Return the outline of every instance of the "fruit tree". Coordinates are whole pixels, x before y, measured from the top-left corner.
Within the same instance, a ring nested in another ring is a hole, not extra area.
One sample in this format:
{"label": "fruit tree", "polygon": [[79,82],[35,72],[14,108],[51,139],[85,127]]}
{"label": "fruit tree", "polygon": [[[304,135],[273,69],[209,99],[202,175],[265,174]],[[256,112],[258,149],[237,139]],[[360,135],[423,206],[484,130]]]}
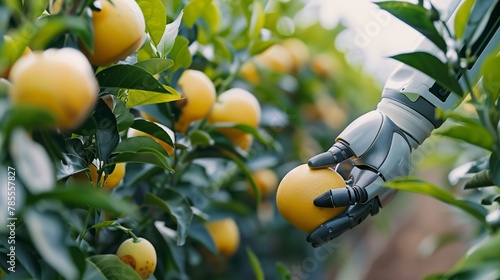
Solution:
{"label": "fruit tree", "polygon": [[[308,231],[344,209],[319,209],[312,204],[313,197],[335,186],[342,187],[343,179],[333,170],[311,171],[303,164],[312,156],[327,149],[341,129],[358,115],[374,107],[380,96],[380,84],[359,66],[351,63],[344,52],[337,49],[335,41],[346,28],[341,23],[327,28],[315,17],[305,16],[316,7],[299,0],[42,0],[33,1],[5,0],[0,5],[0,278],[17,279],[289,279],[306,275],[293,268],[305,269],[312,280],[327,272],[350,266],[344,262],[317,261],[309,273],[304,264],[316,255],[305,241]],[[328,260],[343,260],[357,239],[349,236],[340,250],[327,249]],[[490,99],[478,112],[491,115],[489,129],[497,130],[498,116]],[[473,132],[477,122],[458,115],[452,116]],[[498,136],[476,141],[479,146],[492,148]],[[492,58],[485,71],[493,72],[498,59]],[[387,222],[381,218],[372,228],[382,228]],[[497,194],[490,198],[492,204],[499,199]],[[463,135],[455,130],[448,135]]]}

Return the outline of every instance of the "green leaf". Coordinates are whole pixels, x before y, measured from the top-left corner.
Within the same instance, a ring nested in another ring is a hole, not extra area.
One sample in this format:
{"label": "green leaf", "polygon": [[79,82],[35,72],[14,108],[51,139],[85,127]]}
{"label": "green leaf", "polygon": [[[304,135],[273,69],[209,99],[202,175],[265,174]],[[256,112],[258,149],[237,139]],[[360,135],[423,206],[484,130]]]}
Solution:
{"label": "green leaf", "polygon": [[110,88],[121,89],[138,90],[169,94],[171,92],[155,79],[152,75],[142,68],[134,65],[115,65],[99,72],[96,76],[97,79],[101,88]]}
{"label": "green leaf", "polygon": [[472,266],[478,264],[486,263],[490,261],[494,261],[500,264],[500,250],[498,250],[500,247],[500,232],[495,234],[487,237],[478,244],[469,250],[466,254],[465,260],[462,264],[462,267]]}
{"label": "green leaf", "polygon": [[214,144],[214,141],[207,132],[200,130],[195,130],[191,132],[190,131],[189,138],[192,146],[210,146]]}
{"label": "green leaf", "polygon": [[194,24],[197,20],[199,18],[204,14],[207,8],[212,1],[213,0],[190,0],[187,4],[184,9],[184,15],[183,20],[186,26],[190,28],[192,28]]}
{"label": "green leaf", "polygon": [[149,137],[145,136],[139,136],[131,138],[123,139],[113,152],[116,156],[112,159],[114,163],[127,162],[150,163],[170,171],[174,171],[167,160],[168,155],[163,147],[154,140]]}
{"label": "green leaf", "polygon": [[133,124],[134,120],[134,115],[131,113],[129,108],[127,108],[124,102],[116,96],[112,95],[113,102],[115,105],[113,109],[113,113],[115,116],[117,124],[117,128],[119,132],[123,131],[127,129]]}
{"label": "green leaf", "polygon": [[182,10],[175,20],[171,23],[166,25],[166,27],[162,37],[157,47],[157,49],[159,53],[161,58],[164,58],[169,54],[173,47],[177,36],[179,31],[180,23],[181,25],[183,15],[183,11]]}
{"label": "green leaf", "polygon": [[[166,248],[170,254],[169,256],[165,253],[165,257],[167,260],[167,267],[175,267],[181,274],[185,274],[186,266],[186,258],[187,252],[183,246],[176,245],[177,241],[177,237],[178,235],[176,231],[166,226],[164,221],[155,221],[154,225],[156,229],[166,243]],[[188,277],[180,277],[181,280]]]}
{"label": "green leaf", "polygon": [[498,98],[500,94],[500,55],[494,54],[487,57],[484,62],[481,71],[483,76],[482,83],[484,87],[487,91],[490,96],[492,101],[495,102]]}
{"label": "green leaf", "polygon": [[259,54],[263,52],[270,47],[275,44],[275,41],[271,40],[264,41],[259,39],[257,39],[251,41],[249,47],[249,54],[253,56]]}
{"label": "green leaf", "polygon": [[295,26],[294,22],[291,18],[286,16],[283,16],[278,19],[278,20],[276,28],[279,33],[284,36],[292,36],[295,31]]}
{"label": "green leaf", "polygon": [[272,144],[272,138],[268,137],[259,131],[259,129],[255,127],[248,125],[229,122],[221,122],[219,123],[215,123],[212,125],[216,128],[233,128],[252,135],[253,136],[259,141],[268,146]]}
{"label": "green leaf", "polygon": [[221,58],[222,61],[226,61],[231,62],[233,61],[233,57],[234,55],[230,48],[231,48],[231,44],[224,40],[223,38],[219,37],[215,37],[213,41],[216,57]]}
{"label": "green leaf", "polygon": [[174,172],[174,170],[166,160],[164,156],[160,155],[156,152],[152,151],[141,151],[140,153],[124,152],[117,155],[113,160],[116,163],[122,162],[141,163],[149,163],[157,166],[172,172]]}
{"label": "green leaf", "polygon": [[430,183],[419,179],[411,178],[401,178],[386,183],[385,186],[395,189],[413,192],[426,195],[432,197],[450,205],[454,206],[464,211],[472,216],[482,223],[485,228],[490,229],[490,225],[487,223],[485,218],[487,211],[484,207],[478,204],[469,201],[456,199],[453,195],[445,190],[434,185]]}
{"label": "green leaf", "polygon": [[456,112],[457,111],[443,111],[442,114],[442,119],[452,120],[469,125],[476,126],[480,126],[481,124],[479,121],[469,116],[464,115]]}
{"label": "green leaf", "polygon": [[457,124],[437,130],[435,133],[441,135],[461,140],[476,146],[492,151],[493,147],[493,140],[490,135],[488,131],[484,127],[479,125],[463,124]]}
{"label": "green leaf", "polygon": [[154,75],[161,72],[166,70],[174,65],[174,63],[171,59],[157,58],[154,58],[147,60],[136,63],[135,66],[139,67],[143,69],[152,75]]}
{"label": "green leaf", "polygon": [[181,246],[185,244],[186,238],[188,235],[190,225],[193,215],[189,202],[181,194],[174,190],[167,187],[164,191],[166,199],[164,200],[150,193],[147,193],[145,199],[145,204],[152,206],[157,207],[166,211],[177,224],[177,245]]}
{"label": "green leaf", "polygon": [[176,90],[170,87],[163,85],[155,79],[152,75],[142,68],[134,65],[116,65],[103,70],[96,75],[101,88],[105,88],[128,89],[128,98],[126,104],[128,108],[143,105],[161,103],[179,100],[180,96]]}
{"label": "green leaf", "polygon": [[262,269],[261,265],[257,257],[249,247],[247,247],[247,254],[249,258],[251,266],[255,275],[255,279],[258,280],[264,280],[264,273]]}
{"label": "green leaf", "polygon": [[199,223],[193,223],[190,227],[189,233],[189,237],[195,240],[208,250],[215,255],[217,255],[218,254],[217,249],[213,240],[213,239],[208,231],[204,225],[198,222]]}
{"label": "green leaf", "polygon": [[469,17],[471,9],[476,0],[465,0],[461,5],[458,10],[455,17],[454,26],[455,35],[456,39],[462,39],[464,34],[465,30]]}
{"label": "green leaf", "polygon": [[260,32],[263,27],[265,23],[265,16],[263,7],[261,2],[259,1],[254,1],[253,4],[253,8],[251,17],[249,25],[248,35],[251,39],[260,37]]}
{"label": "green leaf", "polygon": [[479,243],[472,247],[450,272],[444,274],[440,274],[425,278],[427,280],[464,279],[495,279],[493,277],[500,275],[500,250],[497,249],[500,247],[500,234],[497,233],[486,237]]}
{"label": "green leaf", "polygon": [[109,254],[107,255],[97,255],[86,258],[87,265],[87,269],[83,279],[88,280],[142,280],[132,267],[126,264],[119,259],[116,255]]}
{"label": "green leaf", "polygon": [[136,119],[131,127],[137,130],[144,132],[161,140],[173,147],[174,146],[173,141],[168,133],[155,123],[141,119]]}
{"label": "green leaf", "polygon": [[41,145],[33,141],[30,137],[24,130],[17,128],[12,132],[9,150],[11,156],[16,169],[16,174],[24,183],[27,188],[31,193],[36,194],[52,190],[55,184],[55,179],[54,172],[51,160],[46,151]]}
{"label": "green leaf", "polygon": [[500,151],[498,149],[491,154],[489,162],[489,166],[491,173],[491,175],[492,179],[496,186],[500,187],[500,159],[499,155]]}
{"label": "green leaf", "polygon": [[161,0],[137,0],[145,19],[147,32],[149,33],[151,38],[155,45],[158,45],[161,40],[163,34],[166,26],[167,14],[166,10]]}
{"label": "green leaf", "polygon": [[[60,159],[61,160],[53,160],[56,168],[56,179],[59,180],[82,171],[87,170],[91,156],[93,159],[93,152],[86,149],[84,147],[81,139],[77,138],[66,139],[61,135],[54,133],[50,134],[45,134],[44,137],[47,141],[48,144],[54,148],[48,150],[53,150],[60,153]],[[53,156],[53,158],[58,158],[59,156]]]}
{"label": "green leaf", "polygon": [[40,0],[38,1],[26,1],[24,4],[26,8],[25,14],[29,19],[34,20],[42,15],[42,14],[47,7],[49,2],[47,1],[49,0]]}
{"label": "green leaf", "polygon": [[116,224],[116,220],[111,220],[113,221],[106,221],[100,222],[96,224],[95,224],[90,228],[99,228],[114,227]]}
{"label": "green leaf", "polygon": [[206,149],[198,149],[192,152],[187,156],[185,160],[188,161],[198,158],[223,158],[228,159],[232,161],[237,165],[239,169],[248,180],[255,194],[256,199],[256,203],[260,203],[261,195],[260,188],[258,187],[253,179],[252,172],[247,166],[244,157],[234,150],[227,147],[221,146],[219,142],[217,146],[212,146]]}
{"label": "green leaf", "polygon": [[447,65],[434,56],[428,53],[422,52],[416,52],[412,53],[405,53],[397,55],[390,57],[404,63],[422,72],[438,82],[441,86],[450,91],[460,96],[463,96],[463,92],[456,78],[452,76]]}
{"label": "green leaf", "polygon": [[54,212],[42,211],[32,208],[28,208],[24,214],[24,219],[26,224],[32,241],[36,249],[43,259],[63,277],[66,279],[77,279],[79,275],[78,269],[73,262],[71,255],[65,242],[61,242],[69,238],[66,233],[68,232],[60,219]]}
{"label": "green leaf", "polygon": [[33,106],[25,105],[16,105],[9,107],[6,111],[5,109],[5,114],[0,113],[0,128],[4,137],[9,137],[12,130],[16,127],[23,127],[29,130],[32,129],[41,129],[53,127],[56,123],[56,117],[51,111],[37,107]]}
{"label": "green leaf", "polygon": [[214,1],[210,1],[211,3],[206,7],[202,17],[207,24],[208,24],[210,31],[212,34],[217,32],[219,28],[221,20],[221,13],[217,5]]}
{"label": "green leaf", "polygon": [[430,19],[428,15],[428,11],[424,7],[406,2],[392,1],[387,1],[385,2],[380,2],[376,3],[380,8],[387,11],[419,32],[425,36],[443,51],[446,52],[446,44],[444,40],[437,30],[433,23]]}
{"label": "green leaf", "polygon": [[92,118],[95,124],[96,130],[95,137],[96,135],[96,141],[98,158],[105,161],[118,144],[120,140],[120,137],[118,132],[117,123],[116,119],[113,113],[102,99],[99,99],[98,103],[94,112],[92,115]]}
{"label": "green leaf", "polygon": [[128,95],[127,103],[126,104],[128,108],[145,105],[153,104],[157,104],[169,102],[176,101],[181,99],[181,95],[177,91],[171,87],[167,86],[162,86],[170,92],[170,94],[159,93],[155,92],[140,90],[129,90]]}
{"label": "green leaf", "polygon": [[88,186],[88,184],[75,184],[75,185],[68,187],[61,186],[51,191],[40,194],[33,197],[33,202],[36,202],[44,200],[58,200],[64,203],[73,204],[78,204],[87,207],[91,207],[104,210],[114,214],[122,214],[137,217],[138,215],[136,207],[128,202],[111,197],[110,193],[104,190],[93,189]]}
{"label": "green leaf", "polygon": [[277,263],[276,266],[277,267],[279,280],[290,280],[292,279],[289,271],[284,264],[280,263]]}
{"label": "green leaf", "polygon": [[93,35],[91,31],[93,31],[92,22],[87,16],[73,16],[61,14],[44,17],[37,22],[38,29],[31,41],[30,44],[33,49],[45,49],[59,36],[68,31],[78,36],[89,50],[93,50]]}
{"label": "green leaf", "polygon": [[472,189],[485,187],[494,185],[494,183],[492,179],[491,172],[490,170],[483,170],[475,174],[469,179],[464,187],[464,189]]}
{"label": "green leaf", "polygon": [[189,42],[187,39],[181,36],[179,36],[175,39],[175,43],[171,51],[170,55],[174,62],[175,63],[171,70],[173,72],[181,68],[188,68],[191,64],[193,59],[188,48]]}
{"label": "green leaf", "polygon": [[497,1],[485,0],[476,0],[469,14],[468,20],[465,29],[463,37],[463,41],[467,44],[471,44],[475,42],[482,33],[482,32],[486,27],[483,20],[485,17],[487,18],[491,16],[498,18],[498,14],[493,15],[492,10],[495,6]]}

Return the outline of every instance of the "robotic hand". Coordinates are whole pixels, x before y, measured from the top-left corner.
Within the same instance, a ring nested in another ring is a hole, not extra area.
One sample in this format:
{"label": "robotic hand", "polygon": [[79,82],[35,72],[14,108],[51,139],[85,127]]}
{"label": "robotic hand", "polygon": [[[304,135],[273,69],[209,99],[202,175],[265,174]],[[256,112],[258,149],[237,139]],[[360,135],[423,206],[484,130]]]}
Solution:
{"label": "robotic hand", "polygon": [[[434,80],[422,73],[406,65],[401,65],[391,74],[384,87],[381,100],[376,109],[361,116],[352,123],[337,137],[336,141],[328,151],[310,158],[308,164],[311,169],[333,167],[344,179],[346,183],[345,188],[332,189],[314,199],[314,205],[321,207],[348,207],[343,213],[327,221],[310,233],[307,239],[315,248],[322,245],[361,223],[367,216],[377,214],[380,208],[388,204],[396,194],[395,190],[384,187],[384,182],[393,178],[408,175],[410,170],[411,154],[442,122],[435,117],[436,108],[447,110],[455,108],[461,101],[458,96],[442,89]],[[475,63],[470,67],[467,73],[474,83],[478,80],[481,66],[486,56],[499,51],[500,32],[495,17],[488,18],[480,14],[471,15],[486,26],[473,45],[472,52],[477,58]],[[418,48],[433,54],[439,52],[438,48],[425,38]],[[450,6],[446,16],[449,26],[461,1],[455,1]],[[500,1],[496,1],[493,6],[496,14],[499,10]]]}
{"label": "robotic hand", "polygon": [[[377,214],[380,208],[388,204],[396,194],[395,190],[383,187],[384,182],[395,177],[409,175],[410,155],[411,151],[421,142],[415,139],[424,140],[435,126],[428,121],[424,121],[410,108],[392,99],[387,93],[377,109],[363,115],[350,124],[337,138],[335,143],[328,151],[313,157],[309,160],[308,164],[311,169],[333,167],[343,177],[346,182],[345,188],[332,189],[314,199],[314,204],[319,207],[348,207],[346,211],[323,224],[308,236],[308,240],[315,247],[320,246],[359,224],[368,216]],[[405,121],[398,123],[392,120],[396,117],[412,118],[425,133],[418,135],[408,133],[405,128],[412,126],[411,122]],[[402,112],[393,112],[394,108],[398,108]]]}

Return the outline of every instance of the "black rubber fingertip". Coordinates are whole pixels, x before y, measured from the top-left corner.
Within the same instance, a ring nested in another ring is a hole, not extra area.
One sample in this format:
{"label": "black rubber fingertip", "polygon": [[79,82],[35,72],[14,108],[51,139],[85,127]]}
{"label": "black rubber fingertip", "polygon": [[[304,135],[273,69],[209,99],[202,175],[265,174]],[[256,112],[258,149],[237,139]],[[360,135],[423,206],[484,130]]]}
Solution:
{"label": "black rubber fingertip", "polygon": [[332,166],[333,159],[330,153],[327,152],[311,157],[308,162],[308,166],[312,169],[318,169],[330,166],[331,164]]}
{"label": "black rubber fingertip", "polygon": [[315,198],[313,202],[315,206],[319,207],[332,208],[334,207],[332,199],[332,196],[330,191],[328,191]]}

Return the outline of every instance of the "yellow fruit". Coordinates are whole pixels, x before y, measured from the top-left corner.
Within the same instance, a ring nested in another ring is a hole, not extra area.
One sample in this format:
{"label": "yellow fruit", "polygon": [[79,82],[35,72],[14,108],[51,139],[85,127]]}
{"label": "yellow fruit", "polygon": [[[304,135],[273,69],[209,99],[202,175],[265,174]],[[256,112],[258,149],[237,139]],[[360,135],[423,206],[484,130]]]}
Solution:
{"label": "yellow fruit", "polygon": [[250,148],[253,142],[253,136],[250,134],[237,134],[235,135],[229,135],[228,138],[232,143],[241,149],[245,151],[248,151]]}
{"label": "yellow fruit", "polygon": [[191,122],[202,119],[208,115],[216,99],[216,92],[215,87],[209,77],[203,72],[196,70],[185,70],[181,76],[178,82],[179,87],[184,99],[177,102],[178,106],[182,109],[179,118],[176,123],[175,127],[176,131],[185,132]]}
{"label": "yellow fruit", "polygon": [[294,226],[308,233],[312,232],[316,228],[326,221],[338,215],[344,211],[347,207],[329,208],[324,208],[316,207],[313,203],[314,199],[318,196],[333,188],[342,188],[346,185],[342,177],[334,170],[328,169],[311,170],[305,163],[293,169],[283,178],[278,187],[276,200],[278,209],[281,215]]}
{"label": "yellow fruit", "polygon": [[63,129],[71,129],[81,124],[87,117],[94,105],[97,97],[98,85],[91,66],[83,54],[73,48],[65,48],[61,49],[50,49],[43,52],[34,52],[19,59],[12,68],[10,78],[13,84],[9,93],[14,104],[35,106],[52,112],[56,118],[56,125]]}
{"label": "yellow fruit", "polygon": [[116,253],[120,260],[134,269],[142,279],[147,279],[151,277],[155,271],[157,260],[156,252],[154,246],[147,240],[143,238],[138,238],[138,242],[134,243],[133,239],[131,238],[124,241],[119,247]]}
{"label": "yellow fruit", "polygon": [[[103,187],[106,189],[110,190],[116,187],[121,181],[124,178],[125,174],[125,163],[117,163],[112,173],[108,175]],[[91,164],[89,167],[90,171],[90,175],[92,180],[92,184],[95,186],[97,184],[97,180],[98,176],[97,169],[95,165]],[[105,175],[104,172],[101,176],[99,184],[103,185]]]}
{"label": "yellow fruit", "polygon": [[[259,125],[261,113],[260,104],[254,95],[244,89],[238,88],[234,88],[224,92],[219,96],[210,113],[209,118],[209,122],[214,123],[226,122],[231,123],[242,124],[254,127]],[[232,128],[219,128],[218,130],[229,138],[234,143],[243,142],[241,137],[246,133],[239,130]]]}
{"label": "yellow fruit", "polygon": [[238,227],[235,221],[231,218],[227,218],[219,220],[212,221],[205,223],[205,226],[211,236],[220,255],[225,257],[229,257],[233,255],[237,250],[239,246],[240,242],[240,236]]}
{"label": "yellow fruit", "polygon": [[260,222],[264,224],[267,223],[272,223],[273,221],[275,211],[274,207],[274,203],[273,203],[269,201],[263,201],[258,204],[257,209],[257,216]]}
{"label": "yellow fruit", "polygon": [[248,60],[250,61],[247,61],[241,66],[240,71],[240,75],[247,81],[253,84],[255,84],[259,83],[260,79],[258,71],[255,62],[252,60]]}
{"label": "yellow fruit", "polygon": [[324,53],[325,54],[319,54],[313,57],[311,63],[311,68],[313,72],[322,77],[328,77],[334,74],[336,70],[337,66],[335,61],[332,55]]}
{"label": "yellow fruit", "polygon": [[[144,132],[130,128],[128,131],[127,136],[128,138],[132,137],[141,136],[146,136],[151,138],[161,145],[166,150],[169,155],[173,155],[174,153],[174,147],[163,141],[158,138]],[[175,144],[175,133],[169,128],[159,123],[154,123],[163,129],[170,137]]]}
{"label": "yellow fruit", "polygon": [[254,58],[257,65],[263,68],[273,70],[279,72],[287,73],[291,72],[294,66],[294,59],[292,55],[283,45],[275,44]]}
{"label": "yellow fruit", "polygon": [[90,182],[86,174],[87,173],[83,171],[72,175],[69,177],[66,183],[67,185],[80,184],[86,184],[90,185]]}
{"label": "yellow fruit", "polygon": [[[265,168],[266,169],[261,169],[256,171],[252,173],[252,177],[254,181],[258,187],[260,191],[262,198],[267,198],[274,194],[278,185],[278,178],[276,174],[273,170]],[[250,185],[248,187],[249,192],[254,196],[254,191]]]}
{"label": "yellow fruit", "polygon": [[295,70],[303,66],[309,59],[309,50],[307,46],[300,40],[296,38],[291,38],[284,40],[281,44],[281,45],[286,48],[291,55],[293,63],[293,67]]}
{"label": "yellow fruit", "polygon": [[124,59],[139,49],[145,40],[145,20],[139,5],[133,0],[102,0],[102,9],[99,11],[92,11],[94,34],[94,50],[93,54],[82,45],[83,49],[91,63],[98,66],[106,66]]}

